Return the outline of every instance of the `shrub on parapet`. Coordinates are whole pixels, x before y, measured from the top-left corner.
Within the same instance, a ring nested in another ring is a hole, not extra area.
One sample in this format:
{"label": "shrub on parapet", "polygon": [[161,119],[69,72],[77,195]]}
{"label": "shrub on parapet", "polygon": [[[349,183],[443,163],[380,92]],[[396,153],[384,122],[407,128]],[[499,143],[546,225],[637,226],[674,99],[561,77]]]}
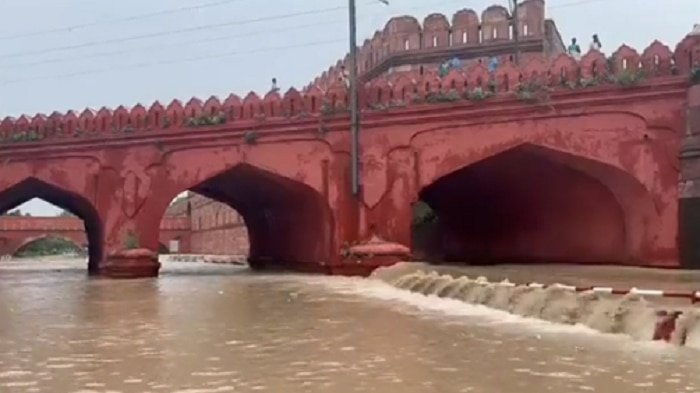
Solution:
{"label": "shrub on parapet", "polygon": [[487,100],[485,99],[491,98],[494,94],[492,91],[484,89],[480,87],[476,87],[476,88],[469,90],[464,93],[464,98],[468,100],[477,102]]}
{"label": "shrub on parapet", "polygon": [[616,74],[609,74],[609,81],[623,87],[627,87],[634,86],[638,85],[646,79],[646,73],[641,69],[637,70],[626,70]]}
{"label": "shrub on parapet", "polygon": [[436,103],[453,102],[460,101],[462,98],[456,90],[452,90],[445,92],[427,92],[425,100],[428,103]]}
{"label": "shrub on parapet", "polygon": [[206,115],[194,116],[189,118],[185,121],[185,125],[189,127],[196,127],[218,125],[226,123],[226,116],[224,112],[220,112],[213,115]]}
{"label": "shrub on parapet", "polygon": [[549,101],[552,88],[538,81],[531,81],[529,82],[522,82],[516,85],[514,93],[519,99],[525,102],[532,103]]}

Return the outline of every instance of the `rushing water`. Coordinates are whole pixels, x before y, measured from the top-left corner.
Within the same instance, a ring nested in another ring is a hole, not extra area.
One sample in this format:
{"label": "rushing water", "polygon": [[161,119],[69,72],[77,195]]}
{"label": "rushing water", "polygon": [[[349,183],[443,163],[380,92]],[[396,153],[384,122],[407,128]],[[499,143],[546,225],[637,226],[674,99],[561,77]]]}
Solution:
{"label": "rushing water", "polygon": [[[468,392],[501,393],[642,392],[667,393],[700,391],[699,349],[636,340],[624,335],[602,334],[585,327],[551,323],[517,316],[453,299],[440,298],[391,287],[400,274],[385,274],[382,280],[252,274],[232,266],[168,263],[159,279],[124,281],[87,279],[84,261],[3,262],[0,266],[0,392],[45,392],[49,393],[94,392],[146,393],[151,392],[318,392],[439,393]],[[493,268],[481,270],[499,281],[502,274],[525,280],[532,268]],[[590,267],[591,277],[602,270]],[[656,282],[672,285],[671,279]]]}

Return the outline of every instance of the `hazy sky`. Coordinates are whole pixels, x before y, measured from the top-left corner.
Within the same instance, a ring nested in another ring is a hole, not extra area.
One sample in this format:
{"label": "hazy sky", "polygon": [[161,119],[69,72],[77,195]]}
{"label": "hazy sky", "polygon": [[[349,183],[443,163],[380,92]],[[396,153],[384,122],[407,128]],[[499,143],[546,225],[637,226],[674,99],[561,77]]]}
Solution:
{"label": "hazy sky", "polygon": [[[347,27],[346,0],[161,0],[112,2],[91,0],[22,0],[0,2],[0,15],[4,16],[0,29],[0,116],[112,106],[168,101],[174,98],[226,96],[233,91],[242,96],[251,90],[263,92],[269,88],[270,79],[275,76],[282,87],[304,86],[347,52]],[[700,19],[700,0],[546,0],[548,17],[554,19],[565,41],[577,36],[586,47],[590,36],[597,32],[603,43],[603,50],[609,53],[623,43],[641,50],[656,38],[673,47]],[[421,18],[432,12],[452,13],[466,7],[480,11],[494,3],[507,4],[507,0],[392,0],[388,7],[374,0],[358,0],[358,43],[362,42],[394,15],[409,14]],[[56,207],[34,199],[20,208],[35,215],[55,214]],[[172,13],[146,18],[140,16],[168,11]],[[115,20],[139,16],[125,22]]]}

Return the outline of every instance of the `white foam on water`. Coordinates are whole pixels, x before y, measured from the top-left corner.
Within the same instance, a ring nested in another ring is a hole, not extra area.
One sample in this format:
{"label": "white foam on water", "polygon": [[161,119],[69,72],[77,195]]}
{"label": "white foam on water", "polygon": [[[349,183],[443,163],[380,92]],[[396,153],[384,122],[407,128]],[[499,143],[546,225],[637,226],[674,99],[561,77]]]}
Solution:
{"label": "white foam on water", "polygon": [[[594,336],[598,339],[623,344],[635,343],[633,347],[620,345],[629,349],[656,352],[673,350],[674,346],[658,341],[651,341],[654,328],[655,318],[640,296],[634,295],[612,301],[595,294],[572,293],[560,299],[558,291],[539,288],[520,288],[511,284],[500,286],[496,283],[489,283],[483,276],[473,281],[465,277],[453,278],[432,273],[415,272],[410,274],[394,275],[389,279],[376,275],[368,279],[352,277],[321,277],[299,276],[295,277],[305,283],[323,287],[335,292],[377,300],[395,307],[401,311],[424,317],[445,316],[456,317],[458,321],[472,325],[495,326],[514,328],[520,332],[524,330],[540,339],[542,334],[556,335],[563,334]],[[550,314],[561,311],[565,313],[576,307],[585,309],[576,313],[582,319],[563,318],[561,322]],[[474,301],[495,304],[502,308],[511,308],[507,311],[482,304],[473,304]],[[474,288],[476,281],[478,290],[465,295],[465,288]],[[696,331],[700,348],[700,323]],[[576,299],[574,305],[566,303]],[[532,291],[539,291],[534,297]],[[539,319],[545,317],[552,320]]]}
{"label": "white foam on water", "polygon": [[392,304],[399,302],[411,307],[403,309],[406,311],[415,310],[422,314],[439,314],[458,317],[478,317],[478,322],[471,318],[469,322],[489,325],[530,325],[538,331],[544,330],[552,332],[569,332],[589,334],[598,334],[594,330],[580,325],[559,325],[540,320],[525,318],[481,305],[468,304],[460,300],[439,297],[435,295],[426,295],[399,289],[378,280],[337,277],[330,279],[317,280],[311,279],[309,283],[320,285],[339,293],[354,295],[378,300]]}

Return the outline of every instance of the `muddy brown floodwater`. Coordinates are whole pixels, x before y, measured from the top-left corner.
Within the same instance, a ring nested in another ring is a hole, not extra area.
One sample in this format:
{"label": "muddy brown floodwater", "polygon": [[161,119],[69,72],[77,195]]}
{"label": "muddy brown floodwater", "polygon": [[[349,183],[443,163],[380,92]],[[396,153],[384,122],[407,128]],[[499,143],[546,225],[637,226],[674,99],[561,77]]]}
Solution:
{"label": "muddy brown floodwater", "polygon": [[[87,279],[85,261],[2,262],[0,266],[0,393],[41,392],[53,393],[92,392],[132,393],[175,392],[314,392],[441,393],[464,392],[504,393],[641,392],[665,393],[700,392],[699,349],[635,340],[623,335],[602,334],[586,327],[557,324],[521,317],[452,299],[446,299],[398,289],[380,280],[284,275],[253,275],[244,269],[227,266],[186,263],[166,263],[161,278],[129,281]],[[562,280],[573,275],[581,280],[607,279],[634,286],[638,277],[628,271],[594,267],[583,269],[539,269]],[[526,280],[535,267],[498,267],[478,270],[496,279]],[[665,278],[651,281],[673,286],[674,279]],[[678,280],[691,287],[694,275]]]}

